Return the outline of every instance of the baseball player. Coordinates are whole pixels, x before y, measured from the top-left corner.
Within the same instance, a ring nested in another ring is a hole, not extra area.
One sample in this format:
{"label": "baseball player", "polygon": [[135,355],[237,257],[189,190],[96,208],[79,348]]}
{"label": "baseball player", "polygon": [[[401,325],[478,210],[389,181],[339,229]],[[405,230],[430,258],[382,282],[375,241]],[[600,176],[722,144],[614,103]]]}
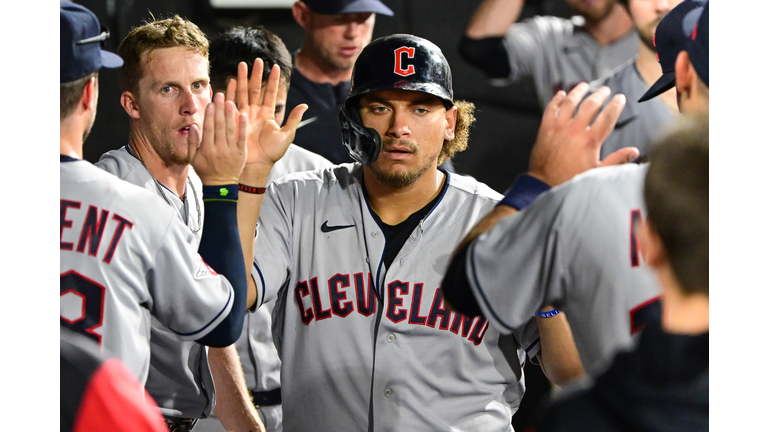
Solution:
{"label": "baseball player", "polygon": [[[242,366],[246,385],[267,432],[282,432],[282,413],[280,383],[280,360],[272,339],[272,322],[271,313],[274,305],[273,301],[246,315],[243,331],[236,345]],[[276,95],[275,116],[276,124],[282,124],[284,118],[286,99],[292,71],[291,55],[280,38],[262,27],[233,27],[211,39],[209,55],[211,59],[211,85],[215,91],[225,90],[229,81],[237,76],[238,66],[241,61],[252,67],[253,59],[260,58],[264,63],[264,70],[271,70],[272,65],[277,64],[280,68],[280,84]],[[332,163],[323,157],[291,143],[284,156],[275,163],[269,175],[268,184],[275,179],[291,173],[330,167]],[[205,432],[225,431],[218,418],[213,415],[197,423],[194,431]],[[262,87],[266,86],[269,74],[262,75]]]}
{"label": "baseball player", "polygon": [[[128,145],[103,155],[97,166],[131,183],[141,186],[162,198],[161,208],[171,208],[190,231],[189,243],[194,249],[206,234],[203,227],[205,215],[201,206],[200,181],[195,169],[190,166],[184,142],[189,129],[199,124],[212,92],[209,84],[208,59],[208,40],[195,24],[177,16],[147,23],[131,30],[117,50],[126,62],[118,74],[124,91],[120,100],[129,118],[131,133]],[[171,430],[185,430],[191,428],[198,419],[207,417],[214,408],[214,402],[223,415],[218,415],[229,428],[258,430],[262,428],[258,414],[251,403],[241,372],[241,367],[234,345],[208,351],[203,345],[180,339],[158,320],[152,320],[151,365],[146,387],[158,404]],[[302,112],[297,108],[298,121],[292,116],[282,130],[273,120],[264,129],[265,121],[258,116],[264,114],[273,119],[277,79],[272,80],[265,92],[263,106],[260,101],[262,80],[258,79],[250,87],[247,81],[242,90],[246,100],[238,99],[238,107],[249,117],[248,160],[239,180],[240,195],[237,226],[241,235],[244,262],[250,267],[256,216],[251,207],[256,198],[254,185],[259,181],[249,174],[252,170],[252,157],[259,157],[259,140],[273,132],[277,140],[290,142]],[[247,304],[250,308],[255,298],[255,291],[250,288]],[[175,282],[169,281],[169,290],[178,289]],[[254,74],[261,76],[260,64]],[[226,97],[234,100],[234,91]]]}
{"label": "baseball player", "polygon": [[[472,319],[447,309],[439,287],[450,251],[478,219],[493,208],[501,196],[476,180],[439,170],[438,164],[465,148],[474,105],[453,99],[450,68],[439,48],[423,38],[401,34],[379,38],[366,47],[355,63],[351,90],[342,111],[343,141],[356,163],[285,176],[269,185],[260,212],[259,227],[254,246],[253,276],[262,302],[277,298],[273,314],[273,337],[282,361],[283,426],[286,431],[315,430],[511,430],[511,420],[523,393],[522,367],[527,356],[540,355],[534,319],[503,338],[481,318]],[[540,356],[548,368],[559,369],[559,357]],[[564,323],[556,318],[552,326]]]}
{"label": "baseball player", "polygon": [[524,0],[483,0],[468,25],[459,47],[460,52],[467,61],[484,70],[491,79],[491,85],[506,85],[524,77],[532,77],[542,111],[558,90],[568,91],[581,82],[594,80],[608,74],[618,67],[635,58],[638,53],[637,36],[626,10],[618,4],[618,0],[565,0],[578,15],[568,19],[551,16],[537,16],[517,23],[524,4]]}
{"label": "baseball player", "polygon": [[[188,135],[190,156],[202,180],[200,195],[213,218],[207,229],[211,234],[201,239],[200,254],[189,245],[192,235],[171,209],[158,205],[162,200],[153,194],[122,181],[82,160],[83,142],[95,120],[98,90],[98,70],[102,67],[118,67],[123,64],[119,56],[100,50],[100,44],[110,36],[100,25],[95,15],[81,6],[63,1],[60,6],[60,111],[60,292],[61,326],[86,336],[100,345],[101,351],[117,357],[133,372],[142,384],[147,380],[150,352],[148,323],[151,315],[179,338],[213,346],[228,346],[240,335],[246,302],[246,280],[239,235],[227,228],[236,222],[237,188],[235,183],[243,167],[245,138],[235,140],[225,132],[238,126],[240,134],[246,134],[247,117],[236,118],[233,104],[225,104],[223,95],[218,96],[199,126],[191,127]],[[201,129],[205,131],[198,149]]]}
{"label": "baseball player", "polygon": [[[593,378],[603,372],[617,352],[630,348],[636,343],[640,331],[649,324],[658,324],[660,318],[659,289],[653,274],[647,265],[634,228],[648,216],[641,192],[649,164],[633,164],[591,170],[564,184],[562,172],[559,179],[540,169],[540,156],[534,152],[531,157],[531,171],[516,181],[498,207],[480,223],[457,252],[443,282],[443,289],[450,304],[468,315],[480,314],[503,333],[513,330],[536,312],[542,322],[565,311],[586,373]],[[708,47],[700,42],[679,55],[676,71],[681,114],[708,111]],[[562,141],[574,146],[573,138],[564,137]]]}
{"label": "baseball player", "polygon": [[[663,74],[661,60],[654,45],[655,38],[671,41],[685,40],[684,35],[677,35],[682,31],[681,20],[691,9],[703,7],[703,2],[690,0],[683,2],[680,8],[681,0],[665,1],[622,0],[630,14],[635,28],[639,35],[639,54],[636,60],[621,68],[611,75],[594,81],[589,85],[596,89],[602,86],[608,86],[615,93],[622,93],[629,99],[616,126],[602,146],[601,155],[605,156],[625,145],[631,144],[639,149],[641,155],[647,154],[652,141],[674,118],[678,112],[675,91],[668,91],[673,87],[673,83],[657,93],[659,97],[644,103],[639,103],[648,99],[642,97]],[[663,21],[666,25],[661,25],[662,20],[668,13],[673,14],[675,19],[667,19]],[[663,68],[674,76],[674,57],[670,68]]]}
{"label": "baseball player", "polygon": [[644,197],[648,210],[647,221],[639,226],[638,236],[649,265],[654,269],[663,292],[664,314],[662,328],[648,327],[643,331],[636,350],[617,354],[608,370],[594,380],[594,384],[586,389],[559,393],[556,403],[542,415],[541,432],[619,431],[638,430],[653,432],[670,431],[709,431],[709,186],[709,134],[708,115],[682,116],[669,134],[653,146],[649,155],[650,165],[644,183]]}

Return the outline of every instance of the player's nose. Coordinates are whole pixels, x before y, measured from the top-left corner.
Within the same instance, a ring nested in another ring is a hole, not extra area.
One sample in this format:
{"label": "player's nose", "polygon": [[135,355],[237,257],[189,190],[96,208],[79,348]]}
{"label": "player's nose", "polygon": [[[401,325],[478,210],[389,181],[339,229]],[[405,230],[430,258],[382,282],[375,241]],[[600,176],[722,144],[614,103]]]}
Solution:
{"label": "player's nose", "polygon": [[201,107],[201,101],[197,98],[195,94],[188,90],[184,91],[181,97],[180,114],[185,115],[189,115],[197,113]]}
{"label": "player's nose", "polygon": [[410,134],[408,123],[408,116],[406,111],[395,108],[389,120],[389,123],[387,131],[387,135],[393,137],[400,137],[405,136]]}

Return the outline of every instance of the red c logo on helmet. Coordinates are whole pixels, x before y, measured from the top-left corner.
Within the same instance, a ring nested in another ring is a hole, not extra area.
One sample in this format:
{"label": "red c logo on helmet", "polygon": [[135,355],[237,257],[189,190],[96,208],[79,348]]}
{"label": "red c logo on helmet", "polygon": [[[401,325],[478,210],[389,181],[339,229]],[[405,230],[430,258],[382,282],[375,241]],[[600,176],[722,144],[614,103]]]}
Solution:
{"label": "red c logo on helmet", "polygon": [[394,73],[402,76],[406,76],[411,75],[415,73],[415,68],[413,64],[408,65],[407,69],[404,69],[402,63],[402,55],[406,54],[408,58],[414,58],[415,54],[415,48],[403,46],[399,48],[394,51],[395,57]]}

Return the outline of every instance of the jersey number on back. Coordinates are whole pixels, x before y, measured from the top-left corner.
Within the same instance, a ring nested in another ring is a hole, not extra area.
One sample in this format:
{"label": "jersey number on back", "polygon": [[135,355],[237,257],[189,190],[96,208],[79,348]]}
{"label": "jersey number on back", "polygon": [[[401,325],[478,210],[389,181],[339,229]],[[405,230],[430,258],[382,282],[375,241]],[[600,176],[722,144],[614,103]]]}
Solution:
{"label": "jersey number on back", "polygon": [[60,324],[64,327],[84,335],[100,344],[101,340],[101,335],[95,332],[103,324],[103,318],[105,287],[87,278],[72,270],[60,275],[60,307],[61,315]]}

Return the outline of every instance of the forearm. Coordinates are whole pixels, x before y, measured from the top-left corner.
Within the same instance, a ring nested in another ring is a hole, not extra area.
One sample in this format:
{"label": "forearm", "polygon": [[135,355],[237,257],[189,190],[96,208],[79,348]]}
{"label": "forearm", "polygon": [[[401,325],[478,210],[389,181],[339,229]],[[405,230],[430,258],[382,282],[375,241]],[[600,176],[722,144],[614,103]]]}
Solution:
{"label": "forearm", "polygon": [[264,427],[257,411],[251,401],[245,382],[239,358],[234,344],[223,348],[210,348],[208,353],[210,367],[216,389],[216,401],[214,412],[227,431],[264,431]]}
{"label": "forearm", "polygon": [[[565,313],[561,312],[555,316],[547,318],[536,317],[539,332],[541,349],[538,358],[541,368],[550,381],[557,385],[562,385],[585,374]],[[541,311],[551,311],[553,307],[545,307]]]}
{"label": "forearm", "polygon": [[237,200],[238,192],[235,184],[225,187],[215,186],[203,186],[203,200],[205,204],[206,214],[203,233],[198,250],[199,254],[208,265],[228,280],[234,292],[232,306],[228,315],[211,331],[203,337],[197,340],[201,344],[220,347],[232,344],[240,336],[246,309],[247,287],[239,234],[237,228]]}
{"label": "forearm", "polygon": [[[249,310],[256,303],[258,294],[251,272],[253,265],[254,251],[253,247],[259,214],[263,200],[264,194],[256,194],[241,191],[239,195],[237,214],[238,224],[247,279],[248,291],[246,306]],[[248,186],[259,187],[266,187],[269,173],[268,167],[261,167],[246,165],[240,178],[240,183]]]}
{"label": "forearm", "polygon": [[473,39],[479,39],[491,37],[500,37],[507,33],[512,24],[517,21],[522,11],[524,0],[485,0],[480,5],[472,17],[465,31],[466,36]]}

